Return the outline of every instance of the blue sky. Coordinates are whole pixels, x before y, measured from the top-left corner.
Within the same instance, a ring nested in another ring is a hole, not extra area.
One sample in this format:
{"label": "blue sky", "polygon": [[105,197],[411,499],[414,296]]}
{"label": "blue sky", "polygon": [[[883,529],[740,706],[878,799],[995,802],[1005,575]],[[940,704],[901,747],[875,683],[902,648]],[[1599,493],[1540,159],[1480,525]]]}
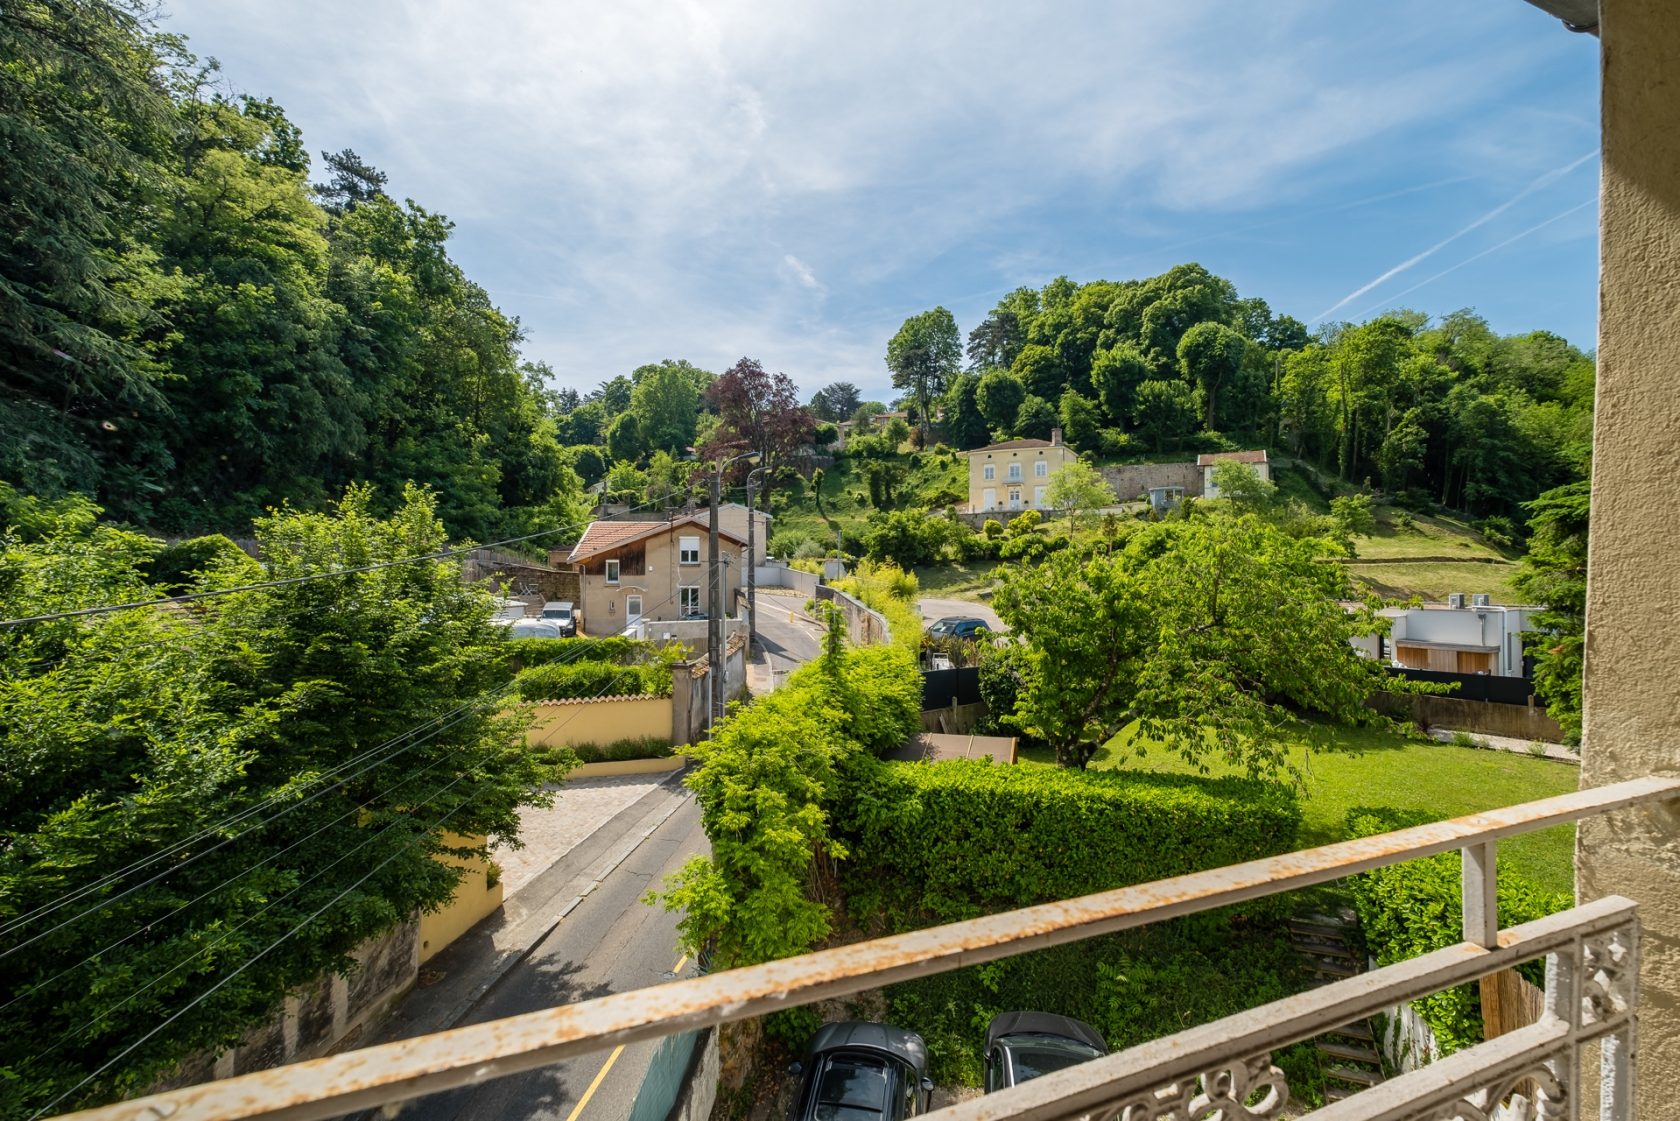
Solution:
{"label": "blue sky", "polygon": [[1192,259],[1296,317],[1365,318],[1393,302],[1437,314],[1472,306],[1503,333],[1547,328],[1591,348],[1596,327],[1597,45],[1520,0],[1464,0],[995,4],[578,2],[429,0],[172,0],[166,26],[221,63],[233,89],[275,98],[302,128],[311,151],[351,147],[390,175],[390,189],[456,221],[453,255],[527,331],[526,356],[552,364],[559,383],[584,388],[647,361],[681,357],[718,371],[745,354],[792,375],[807,392],[837,379],[886,395],[885,343],[906,316],[943,303],[966,333],[1005,291],[1066,274],[1079,281],[1147,276]]}

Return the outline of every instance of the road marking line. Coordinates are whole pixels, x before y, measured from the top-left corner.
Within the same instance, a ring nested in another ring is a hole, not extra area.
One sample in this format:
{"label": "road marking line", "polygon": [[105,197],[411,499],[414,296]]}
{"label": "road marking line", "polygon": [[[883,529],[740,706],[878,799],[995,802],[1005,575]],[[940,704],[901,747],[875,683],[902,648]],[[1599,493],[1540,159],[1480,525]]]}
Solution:
{"label": "road marking line", "polygon": [[688,960],[688,956],[686,953],[681,956],[671,972],[674,974],[680,974],[681,970]]}
{"label": "road marking line", "polygon": [[614,1049],[584,1093],[576,1106],[567,1117],[565,1121],[576,1121],[583,1111],[616,1060],[625,1049],[625,1045],[621,1044]]}

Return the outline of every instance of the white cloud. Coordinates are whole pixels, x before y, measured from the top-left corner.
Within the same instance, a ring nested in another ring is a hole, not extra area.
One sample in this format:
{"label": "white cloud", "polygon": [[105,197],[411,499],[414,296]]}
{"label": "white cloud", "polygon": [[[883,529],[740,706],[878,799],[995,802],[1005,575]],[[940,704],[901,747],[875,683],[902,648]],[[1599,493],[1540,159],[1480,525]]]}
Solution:
{"label": "white cloud", "polygon": [[[195,50],[225,58],[230,79],[285,104],[315,149],[350,146],[390,173],[393,189],[457,220],[456,256],[531,333],[529,352],[581,385],[662,356],[723,364],[749,353],[796,376],[807,390],[838,377],[884,388],[883,343],[906,313],[1029,280],[1056,257],[1029,236],[996,233],[1029,214],[1051,224],[1061,197],[1112,199],[1115,225],[1132,228],[1188,211],[1242,212],[1310,196],[1345,156],[1400,130],[1448,117],[1500,87],[1521,56],[1498,39],[1455,47],[1492,17],[1437,0],[1456,34],[1432,35],[1427,14],[1342,17],[1331,0],[1012,7],[941,3],[632,0],[610,5],[558,5],[540,0],[371,0],[350,6],[318,0],[175,0],[173,28],[191,34]],[[931,272],[949,254],[972,250],[979,265],[955,285]],[[1319,30],[1331,18],[1356,28],[1369,17],[1372,31]]]}

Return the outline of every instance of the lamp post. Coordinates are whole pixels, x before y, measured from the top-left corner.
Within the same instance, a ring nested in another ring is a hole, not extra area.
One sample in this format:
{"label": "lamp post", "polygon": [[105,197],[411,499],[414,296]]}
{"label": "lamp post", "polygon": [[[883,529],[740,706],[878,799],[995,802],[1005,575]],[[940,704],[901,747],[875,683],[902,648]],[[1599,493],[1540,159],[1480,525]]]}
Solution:
{"label": "lamp post", "polygon": [[724,596],[723,567],[720,561],[719,526],[719,509],[722,474],[729,465],[739,460],[757,458],[758,452],[750,451],[720,460],[713,471],[710,483],[708,527],[709,566],[708,627],[708,663],[713,675],[709,727],[725,714],[727,695],[727,654],[723,623]]}
{"label": "lamp post", "polygon": [[756,521],[753,503],[753,477],[766,470],[766,465],[761,465],[749,471],[745,481],[748,519],[748,541],[746,565],[748,640],[748,654],[750,658],[752,645],[756,640]]}

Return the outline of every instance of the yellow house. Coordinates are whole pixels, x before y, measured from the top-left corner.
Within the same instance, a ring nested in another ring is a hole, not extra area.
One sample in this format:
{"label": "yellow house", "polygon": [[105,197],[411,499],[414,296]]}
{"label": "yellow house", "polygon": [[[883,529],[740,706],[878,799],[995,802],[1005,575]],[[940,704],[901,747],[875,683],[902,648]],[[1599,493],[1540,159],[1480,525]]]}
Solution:
{"label": "yellow house", "polygon": [[964,452],[969,462],[969,513],[997,510],[1049,509],[1046,497],[1049,478],[1057,470],[1076,458],[1076,453],[1063,442],[1060,428],[1053,430],[1050,441],[1038,439],[1015,439]]}

